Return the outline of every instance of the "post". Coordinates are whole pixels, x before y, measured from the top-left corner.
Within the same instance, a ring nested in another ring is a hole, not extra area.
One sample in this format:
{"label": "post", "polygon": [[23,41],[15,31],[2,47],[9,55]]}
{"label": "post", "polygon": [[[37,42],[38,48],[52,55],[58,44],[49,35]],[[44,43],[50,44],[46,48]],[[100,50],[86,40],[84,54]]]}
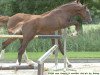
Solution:
{"label": "post", "polygon": [[[58,61],[58,47],[55,51],[55,65],[57,69]],[[55,38],[55,45],[59,46],[58,45],[58,39]],[[58,35],[58,31],[57,32],[56,30],[55,35]]]}
{"label": "post", "polygon": [[43,75],[44,69],[44,63],[38,63],[38,75]]}
{"label": "post", "polygon": [[0,60],[3,60],[4,58],[5,49],[1,51],[0,56]]}
{"label": "post", "polygon": [[43,75],[44,69],[44,63],[43,63],[53,52],[54,51],[59,47],[56,45],[55,45],[47,51],[42,57],[38,59],[38,75]]}
{"label": "post", "polygon": [[65,28],[63,33],[64,45],[64,68],[68,67],[66,65],[67,62],[66,55],[67,57],[66,52],[67,48],[66,47],[66,36],[67,36],[66,32],[66,28]]}

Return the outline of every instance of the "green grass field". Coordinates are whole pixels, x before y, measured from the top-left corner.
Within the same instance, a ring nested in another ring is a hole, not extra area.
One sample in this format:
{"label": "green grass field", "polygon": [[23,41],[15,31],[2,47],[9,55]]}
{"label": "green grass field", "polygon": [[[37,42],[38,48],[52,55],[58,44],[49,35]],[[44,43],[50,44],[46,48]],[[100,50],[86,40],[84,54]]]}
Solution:
{"label": "green grass field", "polygon": [[[67,54],[68,58],[73,59],[87,59],[96,58],[94,59],[99,58],[100,58],[100,52],[68,52]],[[33,60],[36,60],[40,58],[45,52],[29,52],[27,53],[29,58]],[[16,60],[17,58],[17,52],[9,52],[5,54],[5,60]],[[63,57],[59,52],[58,58],[59,56],[59,59],[63,58]],[[54,59],[54,55],[52,55],[48,58],[53,59]]]}

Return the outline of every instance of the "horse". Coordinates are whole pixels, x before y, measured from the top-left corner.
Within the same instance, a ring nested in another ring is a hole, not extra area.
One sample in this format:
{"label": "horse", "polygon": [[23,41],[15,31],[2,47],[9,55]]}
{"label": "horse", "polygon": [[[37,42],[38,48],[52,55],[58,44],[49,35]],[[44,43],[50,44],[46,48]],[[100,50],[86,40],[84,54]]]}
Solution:
{"label": "horse", "polygon": [[[0,17],[0,22],[1,24],[0,25],[7,24],[8,33],[11,35],[15,34],[16,31],[17,31],[17,29],[21,28],[22,27],[21,22],[23,22],[28,20],[32,18],[32,19],[42,15],[31,15],[31,14],[18,13],[18,14],[16,14],[8,18],[8,16],[2,16]],[[10,38],[3,42],[2,44],[2,50],[4,50],[10,44],[17,39],[16,38]],[[63,50],[62,46],[61,46],[62,45],[60,39],[58,40],[59,42],[58,43],[59,43],[59,48],[61,52],[62,52],[61,50]],[[16,35],[21,35],[21,33],[20,32],[16,33]],[[52,40],[52,44],[54,44],[54,39],[51,39]],[[58,33],[61,34],[61,31],[59,30]],[[5,17],[6,21],[3,21]],[[50,35],[50,34],[47,34],[47,35]],[[46,33],[44,33],[46,35]],[[43,15],[43,14],[42,14]],[[8,22],[7,21],[8,21]]]}
{"label": "horse", "polygon": [[[25,49],[30,41],[33,39],[34,39],[35,35],[45,33],[45,32],[49,34],[49,33],[53,33],[57,30],[66,28],[67,27],[71,24],[70,19],[71,17],[77,15],[85,19],[86,21],[91,22],[92,20],[89,10],[87,7],[87,6],[81,4],[79,0],[78,0],[71,2],[60,6],[52,10],[48,13],[42,16],[40,16],[34,19],[34,18],[25,22],[22,22],[23,26],[22,25],[22,29],[18,30],[19,31],[22,33],[23,37],[20,48],[19,47],[18,54],[18,61],[20,66],[21,62],[22,56],[25,51]],[[68,62],[67,64],[69,64]]]}
{"label": "horse", "polygon": [[[28,14],[22,13],[18,13],[10,17],[8,16],[0,16],[0,26],[2,26],[6,24],[7,24],[8,33],[11,35],[11,34],[15,34],[14,30],[15,32],[17,28],[18,30],[18,27],[21,28],[21,24],[20,26],[21,22],[22,22],[26,21],[32,18],[34,18],[39,16],[41,15]],[[10,38],[8,39],[2,43],[2,50],[6,50],[4,49],[11,43],[17,39],[15,38]],[[81,29],[80,27],[80,23],[76,20],[72,18],[71,21],[71,25],[69,26],[74,25],[77,27],[75,28],[76,30],[78,34]],[[63,50],[62,52],[63,49],[62,44],[60,40],[58,40],[59,49],[63,55]],[[54,42],[55,44],[54,39],[50,39],[52,40],[52,44],[54,44]],[[61,30],[59,30],[58,33],[61,34]],[[20,33],[16,33],[16,34],[21,35]],[[73,33],[72,35],[77,35]],[[46,11],[45,15],[47,13]],[[44,33],[45,35],[47,34],[45,33]],[[48,33],[47,35],[49,35]],[[42,13],[42,15],[43,15],[43,14]],[[42,35],[43,35],[43,34],[42,33]],[[26,53],[25,52],[25,54],[26,54]],[[26,58],[26,60],[27,60],[27,59]]]}

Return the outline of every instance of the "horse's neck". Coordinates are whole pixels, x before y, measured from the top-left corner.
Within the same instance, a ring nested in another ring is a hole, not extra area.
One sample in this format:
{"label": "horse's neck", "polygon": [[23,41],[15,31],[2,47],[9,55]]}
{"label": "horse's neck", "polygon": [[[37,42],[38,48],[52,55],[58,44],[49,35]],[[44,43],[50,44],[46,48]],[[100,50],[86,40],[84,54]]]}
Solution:
{"label": "horse's neck", "polygon": [[74,2],[72,3],[71,3],[63,5],[57,9],[61,9],[71,16],[75,16],[77,14],[77,10],[79,10],[79,5]]}

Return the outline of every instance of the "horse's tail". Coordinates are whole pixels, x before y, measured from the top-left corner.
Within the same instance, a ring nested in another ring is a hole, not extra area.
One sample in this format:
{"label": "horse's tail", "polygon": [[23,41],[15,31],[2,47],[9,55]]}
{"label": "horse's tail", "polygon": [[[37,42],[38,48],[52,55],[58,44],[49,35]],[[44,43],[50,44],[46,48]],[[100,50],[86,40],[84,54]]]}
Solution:
{"label": "horse's tail", "polygon": [[0,16],[0,26],[5,26],[3,25],[7,24],[8,21],[10,17],[8,16]]}
{"label": "horse's tail", "polygon": [[23,22],[19,22],[16,26],[10,29],[8,29],[8,32],[14,34],[20,34],[22,31]]}

